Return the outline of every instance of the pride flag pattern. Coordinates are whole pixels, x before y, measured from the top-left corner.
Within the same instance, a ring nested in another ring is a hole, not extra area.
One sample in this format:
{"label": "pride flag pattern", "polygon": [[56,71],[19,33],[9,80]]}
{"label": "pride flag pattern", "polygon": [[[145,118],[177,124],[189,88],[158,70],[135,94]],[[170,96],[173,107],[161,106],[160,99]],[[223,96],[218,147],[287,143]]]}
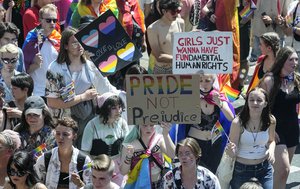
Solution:
{"label": "pride flag pattern", "polygon": [[239,91],[235,89],[234,89],[227,84],[225,84],[222,89],[222,92],[225,93],[226,96],[230,102],[234,102],[238,97],[240,93],[240,91]]}

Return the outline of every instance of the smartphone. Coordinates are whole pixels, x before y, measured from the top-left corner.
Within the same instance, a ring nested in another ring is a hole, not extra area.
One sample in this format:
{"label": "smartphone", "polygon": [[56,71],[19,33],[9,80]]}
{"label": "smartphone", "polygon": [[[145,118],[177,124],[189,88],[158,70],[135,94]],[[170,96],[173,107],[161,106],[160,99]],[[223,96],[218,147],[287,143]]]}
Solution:
{"label": "smartphone", "polygon": [[[264,12],[260,15],[262,16],[266,16],[267,15],[266,12]],[[266,27],[270,26],[270,24],[265,24]]]}

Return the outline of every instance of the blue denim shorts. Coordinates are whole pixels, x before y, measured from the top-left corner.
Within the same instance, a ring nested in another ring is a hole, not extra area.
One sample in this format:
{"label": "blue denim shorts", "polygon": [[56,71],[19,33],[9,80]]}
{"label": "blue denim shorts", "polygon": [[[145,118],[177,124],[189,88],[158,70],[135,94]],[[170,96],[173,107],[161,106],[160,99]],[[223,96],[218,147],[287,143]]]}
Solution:
{"label": "blue denim shorts", "polygon": [[246,165],[235,161],[235,165],[233,175],[231,182],[231,188],[234,189],[239,189],[242,184],[248,181],[252,178],[254,177],[258,179],[264,189],[273,189],[273,166],[267,161],[269,160],[266,160],[261,163],[254,165]]}

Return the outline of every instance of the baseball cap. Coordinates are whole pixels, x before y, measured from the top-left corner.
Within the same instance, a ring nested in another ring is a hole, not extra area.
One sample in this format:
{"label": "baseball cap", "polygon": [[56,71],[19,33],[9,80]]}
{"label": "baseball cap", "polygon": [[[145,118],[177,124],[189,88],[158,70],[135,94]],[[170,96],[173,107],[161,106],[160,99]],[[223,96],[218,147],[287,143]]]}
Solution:
{"label": "baseball cap", "polygon": [[27,98],[24,105],[25,115],[32,113],[34,114],[41,115],[43,110],[45,107],[46,106],[44,101],[41,97],[37,96],[31,96]]}

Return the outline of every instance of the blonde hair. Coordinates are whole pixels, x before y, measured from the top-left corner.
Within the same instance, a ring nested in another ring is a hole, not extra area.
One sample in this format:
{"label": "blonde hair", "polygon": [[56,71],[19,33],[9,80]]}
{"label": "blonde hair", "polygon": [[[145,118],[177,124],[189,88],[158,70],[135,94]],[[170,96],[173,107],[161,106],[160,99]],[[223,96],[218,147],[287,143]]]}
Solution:
{"label": "blonde hair", "polygon": [[19,52],[19,50],[17,46],[13,44],[9,43],[10,44],[7,44],[1,47],[0,49],[0,53],[7,53],[18,54]]}
{"label": "blonde hair", "polygon": [[108,172],[111,177],[115,168],[115,165],[113,160],[108,156],[104,154],[102,154],[100,155],[95,157],[92,164],[92,169],[99,171],[108,171]]}
{"label": "blonde hair", "polygon": [[34,189],[47,189],[47,187],[42,183],[37,183],[31,188]]}
{"label": "blonde hair", "polygon": [[56,13],[56,15],[58,11],[56,6],[53,4],[48,4],[44,6],[39,10],[39,19],[42,19],[43,15],[44,14],[50,11],[52,11]]}

